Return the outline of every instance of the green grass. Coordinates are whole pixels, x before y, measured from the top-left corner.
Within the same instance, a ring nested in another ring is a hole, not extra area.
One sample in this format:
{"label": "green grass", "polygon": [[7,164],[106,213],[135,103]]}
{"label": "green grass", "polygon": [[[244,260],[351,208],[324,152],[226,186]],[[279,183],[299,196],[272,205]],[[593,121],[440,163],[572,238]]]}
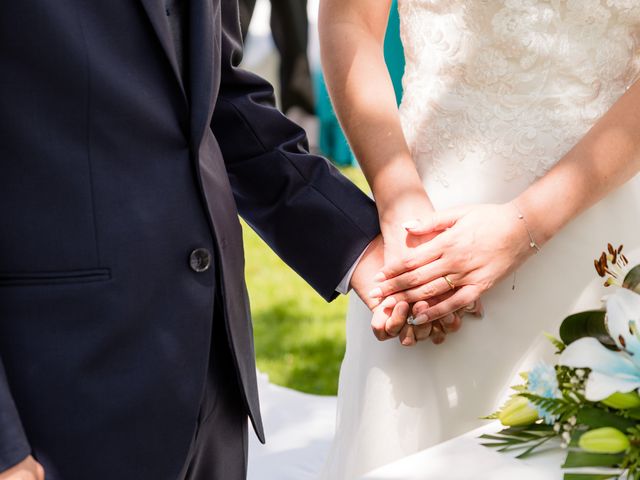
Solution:
{"label": "green grass", "polygon": [[[269,375],[270,380],[274,383],[310,393],[328,395],[336,395],[339,370],[345,347],[345,331],[344,324],[348,298],[341,296],[329,305],[270,250],[256,234],[243,223],[247,263],[246,273],[252,308],[258,368]],[[366,190],[366,183],[360,171],[355,168],[347,168],[342,172],[362,188]]]}

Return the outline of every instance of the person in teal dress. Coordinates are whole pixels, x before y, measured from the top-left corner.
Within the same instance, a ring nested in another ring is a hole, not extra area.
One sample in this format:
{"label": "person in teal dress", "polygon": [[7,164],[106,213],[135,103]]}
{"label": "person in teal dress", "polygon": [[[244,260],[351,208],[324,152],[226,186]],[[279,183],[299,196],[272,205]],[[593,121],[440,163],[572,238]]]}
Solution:
{"label": "person in teal dress", "polygon": [[[321,69],[317,67],[313,73],[316,102],[316,114],[319,120],[319,147],[322,153],[336,164],[342,166],[356,165],[356,160],[348,144],[333,110],[323,77]],[[402,78],[405,66],[404,53],[400,37],[400,24],[397,6],[397,0],[393,0],[387,30],[385,37],[384,51],[386,63],[390,73],[398,104],[400,103],[402,96]]]}

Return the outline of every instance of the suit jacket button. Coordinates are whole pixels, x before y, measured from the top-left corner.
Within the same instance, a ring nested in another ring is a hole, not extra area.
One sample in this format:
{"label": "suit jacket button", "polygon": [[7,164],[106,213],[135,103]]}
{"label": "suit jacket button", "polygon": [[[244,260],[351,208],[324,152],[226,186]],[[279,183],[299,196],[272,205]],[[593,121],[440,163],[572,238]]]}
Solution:
{"label": "suit jacket button", "polygon": [[199,248],[191,252],[189,260],[190,266],[193,271],[199,273],[207,271],[210,267],[212,262],[212,256],[209,250],[204,248]]}

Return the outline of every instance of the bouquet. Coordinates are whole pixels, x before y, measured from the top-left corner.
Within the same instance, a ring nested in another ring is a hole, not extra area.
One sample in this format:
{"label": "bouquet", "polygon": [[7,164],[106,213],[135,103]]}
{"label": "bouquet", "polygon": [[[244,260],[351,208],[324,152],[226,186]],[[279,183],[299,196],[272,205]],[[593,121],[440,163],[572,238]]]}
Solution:
{"label": "bouquet", "polygon": [[[562,468],[568,469],[564,476],[565,480],[611,479],[616,478],[640,479],[640,333],[640,265],[631,268],[621,246],[617,249],[608,244],[608,248],[595,262],[596,272],[605,279],[605,286],[615,288],[612,294],[605,297],[603,309],[578,313],[565,318],[560,328],[560,339],[546,335],[557,349],[558,360],[554,366],[539,362],[531,371],[521,374],[524,384],[513,387],[514,394],[499,411],[486,418],[499,419],[506,428],[495,434],[482,436],[484,446],[496,448],[500,451],[516,451],[518,458],[523,458],[549,446],[552,439],[568,452]],[[593,467],[601,467],[593,474]]]}

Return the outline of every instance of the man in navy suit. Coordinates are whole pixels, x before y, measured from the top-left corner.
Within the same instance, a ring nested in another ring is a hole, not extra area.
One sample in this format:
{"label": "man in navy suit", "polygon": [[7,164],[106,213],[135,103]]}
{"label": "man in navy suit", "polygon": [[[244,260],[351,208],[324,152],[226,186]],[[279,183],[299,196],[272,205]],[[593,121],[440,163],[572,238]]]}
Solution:
{"label": "man in navy suit", "polygon": [[[21,0],[3,3],[0,18],[0,351],[0,479],[38,479],[56,480],[107,480],[241,479],[246,471],[247,415],[260,439],[264,438],[259,410],[249,307],[243,275],[244,261],[238,212],[263,239],[328,301],[335,297],[356,264],[352,285],[363,287],[382,259],[375,205],[324,160],[307,153],[304,133],[274,108],[272,88],[263,80],[238,68],[242,53],[236,0],[134,0],[84,1]],[[373,245],[358,264],[359,256],[373,240]]]}
{"label": "man in navy suit", "polygon": [[[290,110],[297,107],[302,114],[315,115],[315,106],[313,85],[307,53],[308,45],[308,32],[309,24],[307,14],[307,0],[270,0],[271,9],[270,16],[270,25],[272,37],[279,54],[279,78],[281,109],[286,114],[290,114]],[[256,4],[256,0],[239,0],[240,19],[243,39],[247,37],[249,28]]]}

